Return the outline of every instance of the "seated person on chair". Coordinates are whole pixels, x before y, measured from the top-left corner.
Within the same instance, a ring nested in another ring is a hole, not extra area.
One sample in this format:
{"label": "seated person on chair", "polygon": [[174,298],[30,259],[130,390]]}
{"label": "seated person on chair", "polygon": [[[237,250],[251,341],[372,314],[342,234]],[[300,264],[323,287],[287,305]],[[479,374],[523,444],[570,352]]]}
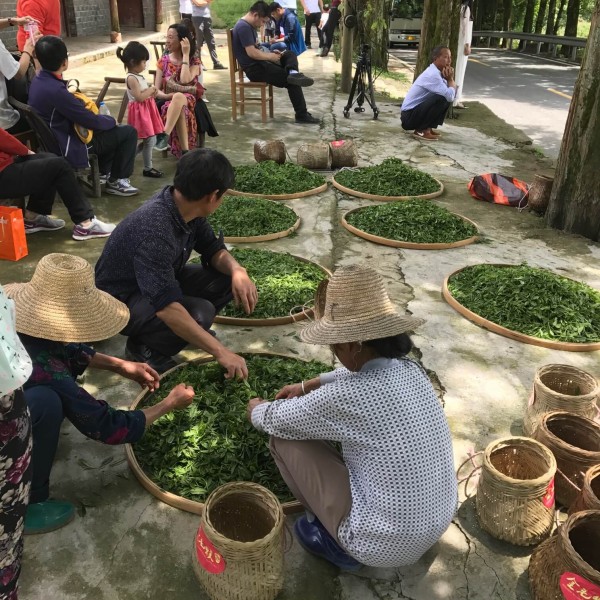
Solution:
{"label": "seated person on chair", "polygon": [[[227,377],[248,377],[244,359],[226,348],[214,337],[210,329],[216,314],[233,299],[250,314],[258,301],[256,288],[243,267],[238,264],[225,247],[222,234],[217,236],[205,218],[220,206],[224,192],[233,186],[234,170],[225,156],[215,150],[197,149],[186,153],[178,162],[173,185],[164,188],[139,208],[128,215],[116,228],[96,264],[96,282],[98,287],[125,303],[130,311],[129,321],[120,333],[127,336],[126,356],[133,360],[146,362],[160,373],[176,365],[171,357],[190,344],[211,354],[227,370]],[[201,255],[201,264],[187,264],[193,249]]]}
{"label": "seated person on chair", "polygon": [[305,99],[301,87],[306,87],[314,84],[313,80],[299,72],[297,56],[292,52],[288,50],[282,53],[277,51],[272,52],[260,47],[257,38],[257,29],[270,18],[270,12],[269,5],[262,0],[254,3],[246,14],[237,22],[232,31],[233,54],[251,82],[265,82],[281,88],[286,88],[295,112],[295,121],[299,123],[319,124],[320,120],[312,116],[307,110]]}
{"label": "seated person on chair", "polygon": [[433,129],[443,124],[446,113],[456,94],[457,86],[454,80],[454,71],[450,65],[452,60],[450,48],[443,46],[433,48],[431,57],[432,61],[428,68],[419,75],[410,88],[403,102],[401,109],[401,121],[403,129],[408,130],[413,129],[415,137],[430,141],[436,141],[439,135]]}
{"label": "seated person on chair", "polygon": [[[76,170],[89,167],[88,149],[98,157],[100,173],[107,176],[106,192],[113,195],[130,196],[137,194],[138,190],[130,184],[129,179],[133,171],[137,145],[137,130],[129,125],[117,126],[115,119],[108,115],[97,115],[86,109],[82,102],[67,90],[67,83],[63,78],[63,72],[68,69],[69,62],[67,48],[62,39],[56,36],[44,36],[37,41],[35,48],[36,56],[42,68],[31,84],[29,95],[29,104],[48,124],[54,135],[62,154]],[[88,147],[75,131],[75,124],[91,130],[94,134]]]}
{"label": "seated person on chair", "polygon": [[50,217],[57,191],[75,224],[72,237],[80,241],[109,236],[115,226],[96,219],[89,201],[78,184],[74,173],[67,160],[49,153],[34,153],[6,131],[0,128],[0,199],[8,199],[25,196],[29,196],[27,208],[23,210],[26,234],[62,229],[65,225],[65,220]]}

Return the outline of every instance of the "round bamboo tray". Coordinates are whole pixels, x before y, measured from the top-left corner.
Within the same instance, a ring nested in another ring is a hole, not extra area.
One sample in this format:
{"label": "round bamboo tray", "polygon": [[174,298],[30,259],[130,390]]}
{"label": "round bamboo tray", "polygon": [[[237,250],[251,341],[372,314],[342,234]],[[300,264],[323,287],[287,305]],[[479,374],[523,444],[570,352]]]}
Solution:
{"label": "round bamboo tray", "polygon": [[[163,489],[151,480],[146,474],[140,466],[135,455],[132,444],[126,444],[125,447],[126,458],[130,468],[142,486],[151,494],[161,501],[173,507],[195,514],[203,515],[204,503],[188,499]],[[211,357],[204,357],[184,363],[183,363],[164,372],[160,378],[161,380],[174,371],[190,363],[197,364],[205,364],[215,360]],[[303,506],[297,501],[281,503],[285,514],[291,514],[303,511]],[[141,392],[134,400],[130,407],[130,410],[136,410],[141,401],[150,393],[146,390]],[[299,360],[296,356],[290,356],[278,353],[258,352],[254,352],[250,354],[266,356],[272,356],[288,358]]]}
{"label": "round bamboo tray", "polygon": [[[504,327],[490,321],[471,311],[461,304],[453,297],[448,288],[448,283],[449,279],[463,270],[475,265],[469,265],[469,266],[458,269],[447,276],[444,281],[442,291],[443,297],[449,305],[465,318],[490,331],[508,338],[528,344],[542,347],[573,352],[587,352],[600,350],[600,342],[585,343],[563,342],[542,339],[527,335]],[[508,267],[512,267],[516,265],[490,263],[491,266]]]}
{"label": "round bamboo tray", "polygon": [[227,243],[254,243],[270,241],[286,237],[295,232],[299,227],[301,223],[301,218],[294,212],[297,216],[297,219],[293,226],[283,231],[274,233],[255,236],[224,236],[224,241]]}
{"label": "round bamboo tray", "polygon": [[[456,242],[448,243],[418,243],[391,239],[378,236],[357,228],[347,222],[347,217],[353,213],[361,210],[365,207],[360,207],[346,212],[341,219],[342,226],[355,235],[362,238],[375,243],[392,247],[409,249],[426,250],[442,250],[462,247],[473,243],[480,239],[478,235],[473,236]],[[462,215],[456,215],[466,222],[472,225],[479,231],[477,224]]]}
{"label": "round bamboo tray", "polygon": [[[313,316],[313,309],[302,308],[304,309],[294,314],[280,317],[264,318],[257,319],[241,317],[231,317],[220,315],[215,316],[215,323],[226,325],[243,326],[273,326],[289,324],[306,319]],[[300,261],[312,264],[320,268],[324,273],[326,277],[331,277],[332,273],[328,269],[313,261],[294,255],[290,255]]]}
{"label": "round bamboo tray", "polygon": [[438,197],[443,194],[444,188],[443,183],[434,178],[441,188],[438,191],[427,194],[408,196],[384,196],[362,192],[348,188],[338,183],[334,176],[331,181],[334,187],[343,192],[349,195],[361,198],[379,201],[397,201],[413,199],[430,199]]}
{"label": "round bamboo tray", "polygon": [[321,193],[327,190],[327,181],[323,184],[315,188],[305,191],[288,194],[256,194],[240,191],[233,189],[228,189],[226,193],[230,195],[244,196],[257,198],[261,198],[273,200],[288,200],[306,197]]}

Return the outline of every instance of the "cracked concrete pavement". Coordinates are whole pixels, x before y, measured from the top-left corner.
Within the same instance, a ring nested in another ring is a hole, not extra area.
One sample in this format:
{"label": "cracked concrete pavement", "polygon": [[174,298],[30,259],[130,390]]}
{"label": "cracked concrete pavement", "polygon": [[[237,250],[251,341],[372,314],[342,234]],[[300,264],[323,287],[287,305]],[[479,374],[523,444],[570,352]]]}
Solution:
{"label": "cracked concrete pavement", "polygon": [[[526,144],[527,138],[475,104],[456,121],[450,121],[442,128],[443,140],[429,146],[401,132],[397,98],[379,97],[380,119],[373,122],[368,112],[344,119],[341,112],[347,97],[336,90],[334,74],[339,68],[332,58],[318,60],[308,53],[300,59],[306,73],[316,78],[315,86],[306,90],[309,110],[323,119],[320,128],[295,125],[285,90],[276,90],[275,119],[263,125],[252,110],[236,123],[230,120],[228,72],[207,71],[205,79],[210,109],[221,136],[208,140],[208,145],[224,152],[235,164],[251,163],[254,139],[284,138],[292,159],[302,142],[352,137],[358,144],[361,165],[373,164],[394,155],[444,181],[445,193],[434,201],[477,222],[484,233],[483,243],[446,251],[397,250],[358,239],[340,226],[340,217],[346,211],[371,202],[343,195],[331,187],[318,196],[285,202],[303,217],[297,236],[270,242],[264,246],[304,256],[331,268],[362,261],[376,268],[384,277],[394,302],[428,321],[414,337],[418,356],[430,373],[443,400],[453,434],[456,466],[464,460],[469,449],[481,450],[496,437],[521,433],[522,417],[536,368],[547,363],[567,363],[598,374],[598,353],[567,353],[526,345],[493,334],[465,320],[441,299],[443,277],[463,266],[480,262],[528,262],[580,279],[600,289],[599,244],[544,228],[543,220],[531,213],[474,201],[465,188],[472,175],[493,170],[532,180],[534,173],[551,168],[551,163],[537,157]],[[66,422],[52,479],[52,495],[76,501],[80,510],[75,522],[57,532],[27,538],[21,583],[23,598],[30,600],[152,600],[205,598],[192,571],[189,555],[200,518],[162,504],[147,493],[129,472],[122,448],[103,446],[84,438]],[[397,569],[364,569],[356,575],[344,573],[307,554],[294,542],[286,555],[286,576],[282,600],[464,600],[525,600],[530,598],[526,572],[531,549],[521,548],[493,539],[478,527],[472,500],[461,491],[461,505],[451,527],[417,564]],[[295,350],[302,357],[331,361],[328,350],[298,343],[285,334],[299,331],[301,324],[278,327],[254,328],[217,327],[219,337],[234,350]],[[38,259],[51,250],[78,254],[95,263],[104,242],[74,243],[68,229],[50,234],[42,233],[29,237],[30,255],[19,263],[2,263],[2,282],[29,280]],[[162,182],[142,180],[139,160],[132,183],[142,185],[142,195],[126,199],[106,196],[92,201],[100,218],[119,220],[158,189]],[[86,375],[85,388],[117,406],[128,407],[138,392],[134,385],[108,374],[91,372]],[[97,91],[105,74],[120,75],[123,69],[113,56],[68,72],[81,80],[83,90]],[[125,340],[118,336],[97,346],[100,350],[122,356]],[[114,115],[123,92],[114,87],[106,98]],[[175,160],[159,157],[155,165],[172,177]],[[194,350],[186,350],[183,358],[198,356]],[[55,212],[64,217],[62,205]],[[223,61],[227,50],[219,48]]]}

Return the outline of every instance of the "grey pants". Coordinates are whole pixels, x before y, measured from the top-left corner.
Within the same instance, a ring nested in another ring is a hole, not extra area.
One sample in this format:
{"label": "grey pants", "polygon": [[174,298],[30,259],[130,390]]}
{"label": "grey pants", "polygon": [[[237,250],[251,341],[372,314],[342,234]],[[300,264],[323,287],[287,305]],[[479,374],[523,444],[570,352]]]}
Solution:
{"label": "grey pants", "polygon": [[306,509],[315,514],[322,524],[339,544],[338,529],[343,519],[349,514],[352,504],[348,470],[340,454],[330,443],[320,440],[288,440],[271,436],[270,441],[270,450],[284,480],[295,497]]}
{"label": "grey pants", "polygon": [[209,52],[214,65],[218,64],[219,60],[217,55],[214,34],[212,28],[212,19],[209,17],[198,17],[194,16],[192,19],[196,34],[196,42],[199,53],[205,41],[206,41]]}

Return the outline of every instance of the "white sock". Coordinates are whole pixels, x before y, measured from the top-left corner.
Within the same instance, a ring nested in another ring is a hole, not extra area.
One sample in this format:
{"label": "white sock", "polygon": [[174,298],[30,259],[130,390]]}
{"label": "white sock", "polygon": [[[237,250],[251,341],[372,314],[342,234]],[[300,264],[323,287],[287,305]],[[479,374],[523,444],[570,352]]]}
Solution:
{"label": "white sock", "polygon": [[296,70],[295,70],[291,70],[290,69],[289,74],[296,74],[300,72]]}
{"label": "white sock", "polygon": [[316,518],[315,514],[307,510],[305,510],[306,517],[308,522],[311,523],[313,523],[314,522]]}

